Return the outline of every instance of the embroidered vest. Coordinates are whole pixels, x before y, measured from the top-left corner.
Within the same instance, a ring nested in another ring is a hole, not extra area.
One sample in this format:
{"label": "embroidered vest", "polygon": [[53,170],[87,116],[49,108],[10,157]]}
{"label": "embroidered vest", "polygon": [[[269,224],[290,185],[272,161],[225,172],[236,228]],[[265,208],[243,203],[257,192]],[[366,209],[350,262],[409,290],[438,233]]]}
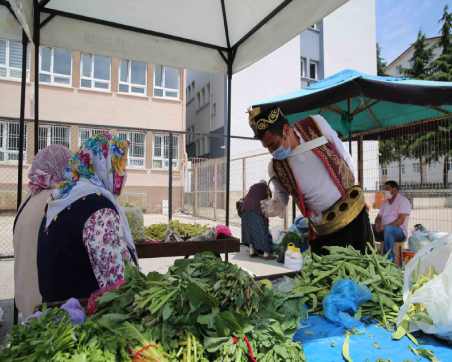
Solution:
{"label": "embroidered vest", "polygon": [[[311,151],[318,157],[325,167],[329,175],[341,194],[341,197],[345,196],[348,189],[354,185],[354,175],[344,159],[340,155],[332,141]],[[295,200],[302,214],[306,217],[312,216],[312,211],[308,209],[305,203],[302,189],[298,187],[293,173],[287,160],[277,160],[273,159],[272,163],[275,174],[283,187]],[[305,142],[310,141],[323,135],[312,117],[307,118],[296,122],[293,126],[300,134]]]}

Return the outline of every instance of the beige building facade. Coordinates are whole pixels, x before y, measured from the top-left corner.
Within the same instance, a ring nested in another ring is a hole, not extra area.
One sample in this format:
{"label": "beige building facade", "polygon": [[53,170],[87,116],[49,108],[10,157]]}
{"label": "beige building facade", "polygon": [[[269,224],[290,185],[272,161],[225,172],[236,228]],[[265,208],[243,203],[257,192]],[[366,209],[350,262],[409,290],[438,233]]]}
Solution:
{"label": "beige building facade", "polygon": [[[183,179],[183,169],[185,165],[185,136],[180,132],[185,132],[185,85],[186,71],[155,64],[147,64],[131,60],[106,57],[99,54],[88,54],[81,51],[69,51],[65,49],[40,47],[40,83],[39,106],[40,124],[38,138],[39,149],[54,143],[64,144],[74,152],[85,139],[101,130],[109,130],[130,141],[127,185],[122,197],[123,201],[139,206],[148,212],[160,213],[168,197],[168,178],[170,131],[173,136],[173,209],[181,208]],[[22,48],[20,43],[0,38],[0,210],[15,209],[15,194],[17,186],[17,170],[20,98],[20,83]],[[25,102],[26,134],[26,143],[24,159],[24,192],[26,192],[26,174],[33,157],[34,63],[29,60]],[[28,58],[32,61],[33,48],[28,48]]]}

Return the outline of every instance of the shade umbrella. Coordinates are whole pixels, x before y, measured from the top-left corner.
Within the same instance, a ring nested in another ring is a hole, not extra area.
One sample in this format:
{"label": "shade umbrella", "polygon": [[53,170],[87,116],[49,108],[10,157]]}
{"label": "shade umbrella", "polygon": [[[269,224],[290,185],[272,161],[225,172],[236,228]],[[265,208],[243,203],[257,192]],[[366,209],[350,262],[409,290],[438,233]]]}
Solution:
{"label": "shade umbrella", "polygon": [[295,92],[259,102],[252,107],[259,106],[264,109],[279,106],[288,118],[289,122],[294,122],[311,114],[321,114],[336,131],[345,138],[361,133],[390,128],[425,120],[446,117],[452,113],[452,82],[445,82],[418,80],[401,77],[373,76],[353,70],[344,70],[336,74]]}

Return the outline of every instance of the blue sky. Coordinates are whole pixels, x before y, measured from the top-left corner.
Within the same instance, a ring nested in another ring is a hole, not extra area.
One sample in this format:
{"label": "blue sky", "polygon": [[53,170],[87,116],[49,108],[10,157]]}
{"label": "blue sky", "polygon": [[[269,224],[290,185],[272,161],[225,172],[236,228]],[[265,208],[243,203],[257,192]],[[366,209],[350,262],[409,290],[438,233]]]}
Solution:
{"label": "blue sky", "polygon": [[428,37],[438,35],[440,28],[438,21],[441,18],[444,5],[449,4],[449,11],[452,11],[452,0],[376,0],[377,24],[377,40],[382,48],[382,54],[384,58],[388,63],[394,59],[408,47],[414,41],[420,28]]}

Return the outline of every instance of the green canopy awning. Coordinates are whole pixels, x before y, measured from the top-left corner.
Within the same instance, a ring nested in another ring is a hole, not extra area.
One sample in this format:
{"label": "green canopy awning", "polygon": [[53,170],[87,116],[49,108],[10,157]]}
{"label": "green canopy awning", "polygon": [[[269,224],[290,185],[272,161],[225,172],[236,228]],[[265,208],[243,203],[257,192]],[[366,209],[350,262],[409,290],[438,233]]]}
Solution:
{"label": "green canopy awning", "polygon": [[420,121],[445,117],[452,114],[452,82],[427,81],[396,77],[371,76],[352,70],[344,70],[334,75],[288,95],[277,97],[254,104],[253,107],[260,107],[265,109],[279,106],[291,122],[301,119],[313,114],[321,114],[338,133],[344,137],[348,137],[361,133],[390,128]]}

